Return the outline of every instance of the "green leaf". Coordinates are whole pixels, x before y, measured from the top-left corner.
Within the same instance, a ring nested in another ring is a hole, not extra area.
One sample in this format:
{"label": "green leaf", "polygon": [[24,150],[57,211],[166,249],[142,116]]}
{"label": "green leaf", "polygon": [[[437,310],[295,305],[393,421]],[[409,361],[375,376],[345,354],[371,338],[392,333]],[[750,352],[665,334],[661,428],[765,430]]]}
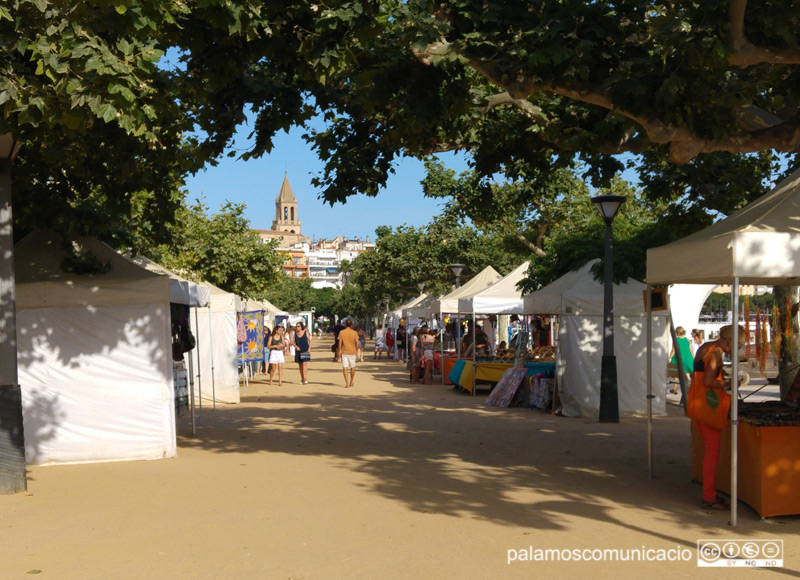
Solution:
{"label": "green leaf", "polygon": [[95,111],[96,115],[101,118],[106,122],[110,122],[115,119],[117,114],[117,110],[114,106],[109,103],[104,103],[98,107]]}

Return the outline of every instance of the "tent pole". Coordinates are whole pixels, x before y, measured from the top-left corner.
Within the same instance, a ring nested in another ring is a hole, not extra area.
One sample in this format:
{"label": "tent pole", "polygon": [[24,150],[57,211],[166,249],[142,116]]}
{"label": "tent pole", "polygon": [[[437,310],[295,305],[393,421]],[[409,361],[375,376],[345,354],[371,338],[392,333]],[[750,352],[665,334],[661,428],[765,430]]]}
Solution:
{"label": "tent pole", "polygon": [[735,528],[738,524],[738,508],[737,504],[738,492],[738,380],[739,311],[739,276],[733,279],[732,292],[732,310],[733,332],[731,350],[732,367],[731,388],[732,395],[731,408],[731,519],[730,525]]}
{"label": "tent pole", "polygon": [[472,359],[473,363],[472,367],[473,381],[472,396],[475,397],[476,395],[476,364],[477,366],[476,353],[477,349],[476,345],[477,341],[476,326],[476,317],[473,309],[472,324]]}
{"label": "tent pole", "polygon": [[446,337],[446,325],[444,321],[444,317],[441,315],[440,322],[440,328],[439,332],[440,340],[440,366],[441,382],[443,386],[445,385],[444,366],[444,345]]}
{"label": "tent pole", "polygon": [[240,359],[242,371],[242,375],[243,393],[246,397],[247,391],[247,370],[244,358],[243,351],[240,355]]}
{"label": "tent pole", "polygon": [[209,336],[210,358],[210,365],[212,385],[212,407],[215,411],[216,407],[215,384],[214,365],[213,340],[213,335],[211,323],[211,315],[210,304],[207,305],[207,310],[209,326]]}
{"label": "tent pole", "polygon": [[190,350],[188,353],[188,376],[190,392],[192,427],[192,432],[193,436],[197,434],[195,407],[194,379],[193,368],[193,359]]}
{"label": "tent pole", "polygon": [[197,336],[196,343],[197,370],[198,390],[199,423],[202,424],[202,385],[201,370],[200,347],[199,319],[198,316],[198,308],[195,304],[195,323]]}
{"label": "tent pole", "polygon": [[648,283],[646,286],[646,307],[647,325],[646,329],[647,351],[647,422],[648,467],[648,479],[653,479],[653,423],[652,419],[653,413],[652,407],[653,395],[652,372],[652,304],[651,300],[652,294],[652,286]]}

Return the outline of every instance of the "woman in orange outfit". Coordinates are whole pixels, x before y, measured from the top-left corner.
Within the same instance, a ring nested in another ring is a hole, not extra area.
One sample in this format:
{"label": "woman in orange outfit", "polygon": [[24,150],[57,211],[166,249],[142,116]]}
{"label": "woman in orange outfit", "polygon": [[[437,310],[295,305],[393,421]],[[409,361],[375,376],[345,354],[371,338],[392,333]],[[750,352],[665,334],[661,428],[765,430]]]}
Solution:
{"label": "woman in orange outfit", "polygon": [[[730,324],[720,329],[720,335],[717,340],[704,343],[696,352],[694,362],[694,372],[690,389],[689,400],[693,389],[727,388],[731,385],[723,379],[723,354],[730,355],[732,350],[733,328]],[[703,460],[703,491],[702,508],[710,510],[728,510],[729,504],[716,493],[716,474],[721,442],[721,430],[699,421],[694,421],[704,442],[705,453]],[[739,340],[740,346],[745,342],[745,328],[739,327]]]}

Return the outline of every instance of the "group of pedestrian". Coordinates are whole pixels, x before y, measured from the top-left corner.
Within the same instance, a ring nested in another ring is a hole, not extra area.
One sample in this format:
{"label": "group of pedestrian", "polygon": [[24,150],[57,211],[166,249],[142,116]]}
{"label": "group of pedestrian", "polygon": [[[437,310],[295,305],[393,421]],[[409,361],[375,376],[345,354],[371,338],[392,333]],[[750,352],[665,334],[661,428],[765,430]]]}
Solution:
{"label": "group of pedestrian", "polygon": [[304,323],[300,320],[287,332],[282,325],[276,325],[271,332],[265,328],[264,347],[268,353],[265,357],[268,367],[264,370],[269,376],[269,386],[273,385],[274,376],[277,370],[278,380],[278,386],[282,386],[282,375],[287,356],[292,357],[298,365],[300,376],[300,384],[308,384],[308,364],[310,360],[311,336]]}

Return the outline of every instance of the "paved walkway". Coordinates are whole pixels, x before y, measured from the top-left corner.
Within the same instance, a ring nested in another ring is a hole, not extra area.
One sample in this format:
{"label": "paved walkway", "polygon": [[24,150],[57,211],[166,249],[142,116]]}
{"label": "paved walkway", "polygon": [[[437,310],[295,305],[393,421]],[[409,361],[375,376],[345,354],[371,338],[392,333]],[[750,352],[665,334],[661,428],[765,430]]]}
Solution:
{"label": "paved walkway", "polygon": [[[785,567],[773,573],[797,577],[800,564],[800,517],[762,519],[741,503],[739,528],[728,527],[728,513],[707,513],[699,510],[700,486],[689,481],[689,424],[674,405],[668,417],[656,419],[655,480],[647,480],[646,422],[631,418],[614,425],[557,417],[522,409],[497,409],[442,385],[411,385],[401,362],[371,359],[359,365],[354,388],[345,389],[340,367],[331,361],[328,338],[315,342],[309,385],[300,385],[296,364],[288,363],[283,387],[268,387],[262,379],[251,382],[240,405],[205,407],[196,438],[192,437],[188,416],[180,417],[178,459],[30,468],[29,493],[0,497],[0,524],[3,530],[0,579],[44,578],[61,579],[350,579],[620,578],[668,578],[701,573],[704,578],[735,578],[752,572],[717,568],[697,571],[696,540],[708,538],[784,539]],[[620,561],[518,561],[537,554],[536,549],[558,551],[563,560],[568,550],[671,550],[689,559],[681,562]]]}

